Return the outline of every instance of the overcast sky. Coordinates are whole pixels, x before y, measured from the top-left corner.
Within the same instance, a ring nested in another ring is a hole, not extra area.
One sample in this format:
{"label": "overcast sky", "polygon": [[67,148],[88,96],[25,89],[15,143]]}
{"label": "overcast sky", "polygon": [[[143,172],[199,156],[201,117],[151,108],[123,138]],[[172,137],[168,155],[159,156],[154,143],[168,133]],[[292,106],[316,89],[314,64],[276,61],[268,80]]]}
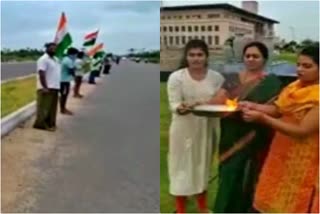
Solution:
{"label": "overcast sky", "polygon": [[[70,1],[5,1],[1,0],[1,48],[10,48],[12,49],[29,47],[34,48],[42,48],[44,43],[53,40],[56,30],[58,21],[62,11],[66,12],[68,23],[68,28],[74,40],[74,46],[81,47],[83,40],[85,34],[94,30],[100,27],[100,33],[97,41],[104,42],[107,51],[118,53],[126,53],[129,48],[142,49],[159,49],[159,33],[160,24],[159,19],[160,13],[159,9],[161,1],[84,1],[80,2]],[[308,38],[318,41],[319,35],[319,1],[259,1],[259,14],[268,17],[278,20],[280,24],[275,26],[277,35],[288,40],[295,38],[299,41]],[[189,1],[175,0],[164,0],[162,5],[169,6],[190,4],[219,3],[229,3],[240,7],[240,1],[228,1],[206,0]]]}
{"label": "overcast sky", "polygon": [[[259,5],[259,14],[279,21],[280,24],[275,25],[276,32],[278,36],[287,40],[292,40],[294,36],[296,40],[300,41],[307,38],[310,38],[314,40],[319,40],[319,1],[315,0],[311,1],[276,1],[272,0],[266,1],[258,1]],[[241,1],[228,1],[206,0],[189,1],[175,0],[176,1],[168,0],[163,0],[163,6],[170,6],[192,4],[199,4],[222,3],[228,3],[236,6],[241,7]],[[289,27],[293,27],[293,34],[291,28]]]}
{"label": "overcast sky", "polygon": [[159,33],[160,24],[159,20],[160,10],[160,1],[107,1],[103,2],[95,1],[91,2],[87,1],[80,2],[70,1],[48,1],[44,2],[34,1],[5,1],[1,0],[1,38],[2,48],[10,48],[12,49],[29,47],[34,48],[42,48],[44,43],[53,40],[62,10],[66,13],[68,23],[68,27],[73,39],[75,47],[80,48],[83,42],[83,38],[85,34],[94,30],[100,27],[100,33],[97,40],[104,43],[107,51],[120,54],[126,53],[129,48],[141,49],[144,48],[148,50],[153,49],[159,49]]}

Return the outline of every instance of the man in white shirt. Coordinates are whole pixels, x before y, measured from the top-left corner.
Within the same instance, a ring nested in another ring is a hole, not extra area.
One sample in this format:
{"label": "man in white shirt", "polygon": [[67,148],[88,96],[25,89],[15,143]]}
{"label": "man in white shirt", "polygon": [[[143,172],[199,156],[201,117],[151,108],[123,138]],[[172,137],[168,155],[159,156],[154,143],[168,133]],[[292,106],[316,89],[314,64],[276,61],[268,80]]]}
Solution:
{"label": "man in white shirt", "polygon": [[76,73],[75,80],[74,93],[74,97],[77,98],[81,98],[84,96],[80,94],[80,89],[82,82],[83,76],[85,72],[84,63],[85,65],[84,56],[84,52],[79,51],[77,58],[75,61]]}
{"label": "man in white shirt", "polygon": [[37,106],[36,118],[33,128],[40,129],[50,131],[56,131],[56,119],[58,100],[58,95],[60,87],[61,69],[58,59],[54,56],[56,47],[56,43],[48,43],[45,45],[46,51],[38,60],[37,63]]}

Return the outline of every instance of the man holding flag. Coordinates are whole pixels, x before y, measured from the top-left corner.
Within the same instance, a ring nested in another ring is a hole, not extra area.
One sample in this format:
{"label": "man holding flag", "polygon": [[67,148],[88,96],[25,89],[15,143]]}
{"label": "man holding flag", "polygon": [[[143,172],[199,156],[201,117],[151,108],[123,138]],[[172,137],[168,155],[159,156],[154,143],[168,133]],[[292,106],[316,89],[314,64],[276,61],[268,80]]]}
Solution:
{"label": "man holding flag", "polygon": [[75,77],[75,73],[76,69],[75,65],[75,61],[77,57],[79,51],[77,49],[73,48],[69,48],[67,52],[67,56],[64,57],[61,63],[61,74],[60,95],[60,110],[62,114],[73,115],[71,111],[66,108],[67,99],[70,91],[70,83]]}
{"label": "man holding flag", "polygon": [[101,65],[102,61],[100,55],[97,53],[103,49],[103,43],[101,43],[97,45],[90,49],[87,53],[89,56],[93,57],[92,61],[91,62],[91,72],[89,78],[89,84],[96,84],[95,81],[95,77],[99,76],[100,74],[101,69]]}
{"label": "man holding flag", "polygon": [[100,65],[101,61],[98,55],[95,54],[92,59],[91,62],[91,72],[89,78],[89,84],[96,84],[95,79],[95,77],[97,77],[99,73]]}
{"label": "man holding flag", "polygon": [[[96,84],[95,81],[95,77],[96,77],[100,76],[101,64],[101,60],[99,56],[95,54],[99,51],[99,50],[103,48],[103,44],[102,43],[98,45],[94,46],[95,43],[97,39],[99,32],[99,30],[96,30],[96,31],[86,34],[84,38],[85,42],[84,40],[83,47],[88,50],[86,51],[87,55],[91,58],[91,65],[90,63],[91,68],[91,72],[89,78],[89,84]],[[87,49],[90,47],[91,47],[89,50]]]}
{"label": "man holding flag", "polygon": [[74,93],[74,97],[77,98],[81,98],[84,96],[80,94],[80,89],[82,82],[83,76],[85,73],[85,62],[86,64],[84,57],[84,52],[80,51],[78,54],[77,59],[75,61],[76,73],[75,80]]}

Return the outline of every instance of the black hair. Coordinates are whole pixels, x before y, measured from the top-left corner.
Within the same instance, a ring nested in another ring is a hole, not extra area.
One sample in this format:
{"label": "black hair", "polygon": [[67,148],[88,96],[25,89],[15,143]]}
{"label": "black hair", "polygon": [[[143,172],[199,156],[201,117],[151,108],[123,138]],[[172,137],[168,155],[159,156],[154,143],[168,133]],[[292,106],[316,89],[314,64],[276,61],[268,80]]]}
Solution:
{"label": "black hair", "polygon": [[78,49],[72,47],[68,49],[67,54],[68,55],[74,55],[78,54],[79,50],[78,52]]}
{"label": "black hair", "polygon": [[188,53],[190,49],[193,49],[198,48],[202,50],[205,54],[208,59],[209,53],[209,49],[207,44],[202,40],[196,39],[191,39],[186,45],[184,49],[184,52],[182,60],[179,68],[183,68],[188,67],[187,56]]}
{"label": "black hair", "polygon": [[46,48],[48,48],[52,46],[56,46],[56,43],[52,42],[47,42],[49,43],[45,43],[44,46]]}
{"label": "black hair", "polygon": [[84,52],[83,51],[79,51],[77,57],[81,59],[84,57]]}
{"label": "black hair", "polygon": [[246,52],[248,48],[252,47],[256,47],[260,52],[263,57],[264,61],[264,62],[268,62],[267,61],[269,57],[268,49],[266,45],[263,43],[258,41],[254,41],[249,43],[243,48],[243,58],[245,54],[245,52]]}
{"label": "black hair", "polygon": [[304,48],[300,51],[299,55],[304,55],[310,57],[319,67],[319,45],[317,42],[316,44],[310,45],[303,47]]}

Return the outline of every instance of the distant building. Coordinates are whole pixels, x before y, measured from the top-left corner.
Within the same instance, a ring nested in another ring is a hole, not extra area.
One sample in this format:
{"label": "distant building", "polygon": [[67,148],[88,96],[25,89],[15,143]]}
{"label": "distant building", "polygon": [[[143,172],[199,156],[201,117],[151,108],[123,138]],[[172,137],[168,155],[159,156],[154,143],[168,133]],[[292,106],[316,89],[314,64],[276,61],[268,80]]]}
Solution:
{"label": "distant building", "polygon": [[[218,4],[196,5],[183,6],[161,7],[160,33],[161,58],[171,60],[174,54],[176,56],[189,40],[194,39],[202,39],[210,46],[210,52],[222,53],[225,41],[231,37],[260,40],[271,40],[275,37],[274,24],[278,24],[279,22],[270,18],[265,17],[258,14],[258,2],[254,1],[242,1],[242,9],[229,4]],[[168,64],[166,60],[164,63]]]}

